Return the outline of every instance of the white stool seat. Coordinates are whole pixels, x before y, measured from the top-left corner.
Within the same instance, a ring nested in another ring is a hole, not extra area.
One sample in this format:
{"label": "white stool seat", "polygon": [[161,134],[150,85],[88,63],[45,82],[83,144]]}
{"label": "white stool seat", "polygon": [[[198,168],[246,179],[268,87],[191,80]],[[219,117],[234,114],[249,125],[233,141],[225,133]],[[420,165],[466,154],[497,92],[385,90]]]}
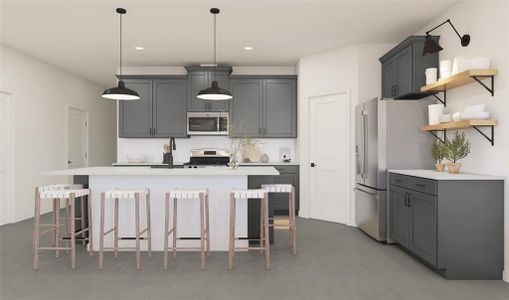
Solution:
{"label": "white stool seat", "polygon": [[266,190],[270,193],[289,193],[292,191],[293,187],[291,184],[263,184],[261,187]]}
{"label": "white stool seat", "polygon": [[70,189],[74,190],[83,189],[83,185],[79,184],[55,184],[51,185],[43,186],[38,187],[39,192],[44,192],[52,190],[66,190]]}
{"label": "white stool seat", "polygon": [[63,189],[61,190],[49,190],[42,192],[40,192],[40,198],[43,199],[57,199],[70,198],[71,194],[74,194],[75,197],[82,197],[90,194],[88,189]]}
{"label": "white stool seat", "polygon": [[127,199],[135,199],[135,194],[139,193],[140,197],[144,197],[148,195],[148,190],[144,189],[141,189],[137,190],[114,190],[106,191],[105,194],[105,198],[112,199],[112,198]]}
{"label": "white stool seat", "polygon": [[181,199],[197,199],[201,196],[199,195],[202,194],[205,196],[208,195],[208,189],[189,189],[185,190],[176,189],[168,191],[170,199],[172,199],[176,198]]}
{"label": "white stool seat", "polygon": [[260,199],[264,198],[265,193],[267,193],[267,191],[263,189],[248,189],[244,190],[232,190],[232,194],[233,193],[235,198],[237,199],[241,199],[254,198]]}

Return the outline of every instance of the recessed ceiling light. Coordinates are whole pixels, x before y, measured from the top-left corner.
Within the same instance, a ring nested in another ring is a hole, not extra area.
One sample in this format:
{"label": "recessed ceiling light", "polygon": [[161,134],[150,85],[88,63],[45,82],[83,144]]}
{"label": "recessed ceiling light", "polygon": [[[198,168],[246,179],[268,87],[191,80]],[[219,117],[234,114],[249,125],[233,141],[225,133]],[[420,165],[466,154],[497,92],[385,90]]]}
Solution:
{"label": "recessed ceiling light", "polygon": [[144,47],[138,46],[136,46],[135,49],[139,51],[145,50],[144,49]]}
{"label": "recessed ceiling light", "polygon": [[253,47],[249,46],[246,46],[245,48],[244,46],[244,50],[249,51],[253,50]]}

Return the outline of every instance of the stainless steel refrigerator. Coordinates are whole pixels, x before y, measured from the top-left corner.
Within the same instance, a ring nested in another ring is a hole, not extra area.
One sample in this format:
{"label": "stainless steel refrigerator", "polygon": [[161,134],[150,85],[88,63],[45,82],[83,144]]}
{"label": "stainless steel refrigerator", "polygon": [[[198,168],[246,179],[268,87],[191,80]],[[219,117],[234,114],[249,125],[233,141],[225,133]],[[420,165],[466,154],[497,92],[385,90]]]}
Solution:
{"label": "stainless steel refrigerator", "polygon": [[433,138],[429,133],[419,131],[419,127],[427,124],[427,106],[436,102],[432,100],[381,100],[376,98],[356,106],[356,185],[355,189],[356,199],[355,205],[356,217],[356,222],[359,228],[378,241],[388,241],[388,222],[389,218],[387,173],[388,169],[428,169],[433,168],[433,161],[431,157],[430,149]]}

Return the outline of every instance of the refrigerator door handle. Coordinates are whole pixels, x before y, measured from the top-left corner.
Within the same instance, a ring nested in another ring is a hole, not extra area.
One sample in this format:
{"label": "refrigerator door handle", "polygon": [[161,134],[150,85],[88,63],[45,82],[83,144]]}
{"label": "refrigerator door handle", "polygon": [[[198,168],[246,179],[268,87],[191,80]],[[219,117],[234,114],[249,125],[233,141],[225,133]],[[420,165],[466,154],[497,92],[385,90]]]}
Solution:
{"label": "refrigerator door handle", "polygon": [[367,169],[368,151],[368,133],[367,122],[368,120],[366,111],[363,111],[363,161],[362,170],[363,178],[365,178],[367,174]]}

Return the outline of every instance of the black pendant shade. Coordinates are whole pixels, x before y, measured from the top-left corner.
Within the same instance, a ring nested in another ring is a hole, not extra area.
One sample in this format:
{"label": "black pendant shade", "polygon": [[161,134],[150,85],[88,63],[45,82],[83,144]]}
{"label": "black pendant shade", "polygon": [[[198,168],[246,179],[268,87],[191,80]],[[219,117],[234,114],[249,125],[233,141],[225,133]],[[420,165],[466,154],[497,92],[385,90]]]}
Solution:
{"label": "black pendant shade", "polygon": [[432,36],[428,35],[427,34],[426,39],[422,55],[424,55],[423,56],[432,54],[440,51],[444,49],[438,44],[438,42],[433,39]]}
{"label": "black pendant shade", "polygon": [[[106,90],[103,92],[102,97],[106,99],[117,100],[138,100],[140,99],[139,95],[136,91],[126,88],[124,82],[120,79],[117,86]],[[119,74],[121,79],[122,73],[122,15],[127,13],[126,9],[121,8],[117,8],[116,11],[120,16],[120,70]]]}
{"label": "black pendant shade", "polygon": [[136,100],[140,99],[139,95],[136,91],[126,88],[124,82],[120,80],[117,87],[110,88],[104,91],[102,95],[103,98],[114,100]]}
{"label": "black pendant shade", "polygon": [[[200,91],[197,96],[198,99],[213,101],[218,101],[229,100],[233,98],[231,92],[227,90],[220,87],[219,86],[217,81],[213,79],[211,87]],[[214,15],[214,65],[217,66],[216,61],[216,16],[221,11],[217,8],[210,9],[210,13]]]}

